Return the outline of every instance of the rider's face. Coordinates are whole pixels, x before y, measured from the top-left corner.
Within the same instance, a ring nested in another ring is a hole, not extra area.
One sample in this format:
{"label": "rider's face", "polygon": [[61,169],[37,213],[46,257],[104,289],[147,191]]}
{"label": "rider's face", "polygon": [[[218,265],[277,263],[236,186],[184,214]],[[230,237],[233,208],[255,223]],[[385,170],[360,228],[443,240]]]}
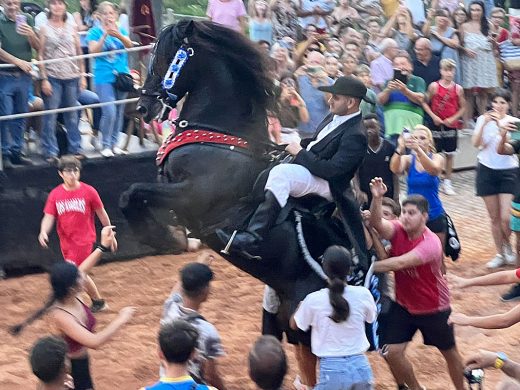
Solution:
{"label": "rider's face", "polygon": [[351,112],[352,108],[355,103],[355,99],[349,96],[337,95],[333,94],[328,100],[330,108],[331,113],[338,115],[346,115]]}

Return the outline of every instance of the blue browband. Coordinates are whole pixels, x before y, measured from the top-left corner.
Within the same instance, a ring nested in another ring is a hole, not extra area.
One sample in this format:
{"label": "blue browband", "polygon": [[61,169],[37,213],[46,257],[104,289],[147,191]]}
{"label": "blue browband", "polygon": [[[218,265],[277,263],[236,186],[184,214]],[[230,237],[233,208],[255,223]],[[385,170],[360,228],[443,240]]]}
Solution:
{"label": "blue browband", "polygon": [[171,62],[162,82],[162,86],[168,95],[173,101],[177,101],[177,96],[168,91],[174,86],[175,82],[179,75],[183,67],[187,62],[190,56],[191,56],[195,53],[192,48],[187,47],[187,44],[182,44],[179,48]]}

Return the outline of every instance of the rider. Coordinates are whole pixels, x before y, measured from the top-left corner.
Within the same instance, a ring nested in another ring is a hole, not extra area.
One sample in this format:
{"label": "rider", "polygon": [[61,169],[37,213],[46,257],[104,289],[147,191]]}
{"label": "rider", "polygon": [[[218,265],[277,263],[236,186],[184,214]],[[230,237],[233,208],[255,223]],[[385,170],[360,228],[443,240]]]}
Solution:
{"label": "rider", "polygon": [[[237,233],[232,242],[231,248],[240,252],[247,258],[258,258],[257,253],[259,244],[276,221],[280,211],[286,204],[289,196],[300,197],[310,194],[316,194],[330,201],[335,201],[344,219],[352,229],[352,233],[357,244],[358,255],[363,256],[366,251],[366,246],[359,209],[350,186],[350,182],[363,160],[367,152],[367,140],[359,107],[362,99],[366,100],[366,88],[361,81],[353,77],[339,77],[332,86],[324,86],[317,89],[331,94],[329,100],[330,112],[320,124],[313,138],[305,139],[298,143],[290,143],[285,150],[294,157],[293,163],[277,165],[270,171],[265,188],[265,199],[257,208],[245,231]],[[217,229],[217,236],[225,243],[229,242],[231,235]]]}

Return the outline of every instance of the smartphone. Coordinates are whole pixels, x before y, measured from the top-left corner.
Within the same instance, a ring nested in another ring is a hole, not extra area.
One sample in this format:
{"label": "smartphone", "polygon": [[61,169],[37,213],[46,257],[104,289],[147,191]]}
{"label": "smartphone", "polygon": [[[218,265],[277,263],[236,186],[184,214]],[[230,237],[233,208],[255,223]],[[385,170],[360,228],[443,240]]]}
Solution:
{"label": "smartphone", "polygon": [[411,136],[411,132],[408,128],[404,127],[403,126],[402,134],[405,141],[409,139]]}
{"label": "smartphone", "polygon": [[404,83],[405,85],[407,82],[407,75],[406,75],[399,69],[394,69],[393,81],[394,80],[398,80]]}
{"label": "smartphone", "polygon": [[23,25],[27,23],[27,18],[25,15],[21,14],[17,14],[15,18],[16,27],[15,28],[17,33],[19,33],[19,28]]}

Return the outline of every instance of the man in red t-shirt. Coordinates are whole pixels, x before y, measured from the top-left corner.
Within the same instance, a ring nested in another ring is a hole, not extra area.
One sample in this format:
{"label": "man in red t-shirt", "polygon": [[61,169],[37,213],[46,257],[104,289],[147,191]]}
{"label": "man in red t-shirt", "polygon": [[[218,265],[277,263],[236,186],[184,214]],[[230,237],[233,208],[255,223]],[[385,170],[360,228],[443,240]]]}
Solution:
{"label": "man in red t-shirt", "polygon": [[447,322],[451,312],[448,286],[441,270],[443,257],[442,246],[438,237],[426,227],[429,206],[427,200],[422,195],[411,195],[402,204],[402,211],[399,220],[386,220],[382,218],[382,199],[387,189],[381,178],[374,178],[370,184],[372,195],[370,222],[383,239],[391,240],[390,257],[374,263],[373,272],[378,273],[393,271],[395,276],[396,302],[393,302],[386,316],[385,327],[381,331],[381,343],[386,360],[400,389],[423,390],[414,374],[412,365],[404,354],[408,344],[419,329],[422,334],[425,344],[437,347],[447,362],[450,376],[456,389],[464,389],[463,365],[461,357],[456,347],[453,329]]}
{"label": "man in red t-shirt", "polygon": [[[96,239],[94,215],[97,215],[103,226],[110,226],[110,220],[97,191],[92,187],[80,181],[81,162],[73,156],[65,156],[60,159],[58,166],[59,175],[63,179],[63,183],[52,190],[48,197],[44,210],[44,216],[41,223],[41,228],[38,239],[42,247],[48,248],[48,235],[56,222],[60,245],[64,259],[72,262],[78,266],[89,256],[93,249]],[[86,275],[86,290],[92,300],[92,312],[100,311],[107,307],[91,277]]]}

